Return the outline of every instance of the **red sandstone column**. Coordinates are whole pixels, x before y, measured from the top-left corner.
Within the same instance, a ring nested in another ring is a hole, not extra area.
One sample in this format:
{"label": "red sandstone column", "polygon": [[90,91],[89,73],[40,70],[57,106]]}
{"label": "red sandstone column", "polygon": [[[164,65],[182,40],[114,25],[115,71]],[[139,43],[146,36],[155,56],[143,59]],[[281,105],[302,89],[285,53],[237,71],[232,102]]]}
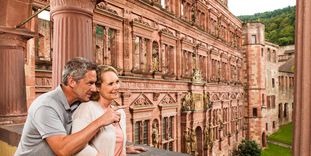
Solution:
{"label": "red sandstone column", "polygon": [[27,40],[34,34],[27,29],[24,28],[29,24],[23,25],[19,30],[14,27],[30,15],[30,9],[29,0],[20,1],[16,0],[1,0],[0,3],[1,8],[0,11],[0,75],[0,124],[6,124],[10,123],[23,122],[25,118],[27,112],[26,97],[25,74],[24,68],[26,49],[27,49],[26,44]]}
{"label": "red sandstone column", "polygon": [[310,69],[311,63],[311,52],[310,54],[311,44],[311,0],[297,0],[296,23],[296,52],[295,75],[295,79],[296,87],[295,85],[294,114],[294,137],[293,150],[294,156],[311,156],[311,132],[310,128],[311,124],[311,115],[310,117],[311,109],[311,73]]}
{"label": "red sandstone column", "polygon": [[[21,122],[23,121],[23,117],[25,117],[27,112],[26,97],[25,72],[24,69],[24,62],[26,50],[26,42],[28,38],[19,34],[14,34],[19,32],[13,29],[8,28],[3,30],[3,27],[0,27],[0,74],[1,72],[0,81],[0,87],[1,85],[0,94],[0,123],[4,121],[8,123]],[[11,31],[15,31],[12,34]]]}
{"label": "red sandstone column", "polygon": [[54,29],[53,34],[54,38],[53,43],[53,52],[52,79],[53,87],[57,86],[61,81],[62,69],[65,63],[70,59],[74,57],[84,57],[94,61],[94,54],[92,47],[92,24],[93,10],[95,6],[94,0],[51,0],[51,14],[53,22],[54,22],[53,27]]}

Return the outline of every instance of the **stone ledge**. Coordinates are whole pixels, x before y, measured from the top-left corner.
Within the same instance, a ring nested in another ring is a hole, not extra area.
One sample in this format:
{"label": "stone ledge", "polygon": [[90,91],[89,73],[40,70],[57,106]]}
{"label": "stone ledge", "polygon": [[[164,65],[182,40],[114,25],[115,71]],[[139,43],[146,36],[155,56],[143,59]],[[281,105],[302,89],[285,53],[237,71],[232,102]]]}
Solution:
{"label": "stone ledge", "polygon": [[0,140],[7,143],[12,146],[16,146],[17,147],[20,140],[21,134],[22,134],[23,124],[12,124],[10,125],[0,125]]}
{"label": "stone ledge", "polygon": [[[14,124],[10,125],[0,125],[0,142],[3,142],[8,144],[14,150],[16,150],[15,146],[16,147],[17,147],[21,136],[24,124]],[[188,154],[174,152],[162,149],[154,148],[149,146],[143,145],[139,145],[137,146],[141,146],[147,149],[147,152],[146,152],[139,154],[126,154],[129,156],[188,156]],[[14,153],[16,151],[9,150]]]}
{"label": "stone ledge", "polygon": [[147,149],[147,152],[145,152],[138,154],[127,154],[127,156],[190,156],[190,155],[183,153],[174,152],[162,149],[154,148],[149,146],[143,145],[138,145],[136,146],[141,146]]}

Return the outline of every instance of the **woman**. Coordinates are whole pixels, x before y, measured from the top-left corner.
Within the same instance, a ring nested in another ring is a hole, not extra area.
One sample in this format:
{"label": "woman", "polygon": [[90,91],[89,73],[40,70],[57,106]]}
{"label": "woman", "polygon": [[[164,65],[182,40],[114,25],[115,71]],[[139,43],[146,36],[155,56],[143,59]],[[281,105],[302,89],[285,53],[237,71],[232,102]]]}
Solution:
{"label": "woman", "polygon": [[[120,87],[119,80],[116,69],[110,66],[104,65],[98,66],[97,75],[97,83],[96,81],[97,92],[92,99],[94,100],[84,103],[82,103],[73,114],[73,120],[72,131],[73,133],[82,129],[90,123],[95,120],[105,112],[113,107],[111,104],[113,100],[118,98],[119,90]],[[141,147],[130,146],[126,147],[126,121],[124,109],[120,109],[116,112],[120,113],[120,121],[101,128],[95,137],[86,145],[84,149],[77,153],[77,156],[122,156],[127,154],[125,153],[139,153],[146,150]]]}

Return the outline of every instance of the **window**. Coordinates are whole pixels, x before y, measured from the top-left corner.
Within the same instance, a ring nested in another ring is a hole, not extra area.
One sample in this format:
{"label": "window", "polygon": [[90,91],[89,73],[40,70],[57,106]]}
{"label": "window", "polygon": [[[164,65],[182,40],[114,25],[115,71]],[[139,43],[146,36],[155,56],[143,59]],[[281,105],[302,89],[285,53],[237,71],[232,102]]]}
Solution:
{"label": "window", "polygon": [[258,113],[257,115],[257,108],[253,108],[253,117],[257,117]]}
{"label": "window", "polygon": [[278,111],[279,109],[278,113],[278,117],[280,120],[281,116],[282,108],[282,103],[279,103],[278,108],[279,106]]}
{"label": "window", "polygon": [[168,124],[167,117],[165,117],[164,119],[163,117],[162,126],[162,137],[163,139],[167,139],[166,135],[167,133],[166,134],[167,126],[167,122]]}
{"label": "window", "polygon": [[272,60],[275,64],[276,62],[276,52],[277,51],[273,50],[272,55]]}
{"label": "window", "polygon": [[268,47],[267,54],[267,61],[271,61],[271,53],[269,48]]}
{"label": "window", "polygon": [[261,48],[261,57],[263,57],[264,53],[264,48]]}
{"label": "window", "polygon": [[272,95],[271,98],[272,104],[272,108],[275,108],[276,104],[275,106],[276,99],[276,96],[274,95]]}
{"label": "window", "polygon": [[275,129],[275,128],[276,124],[275,126],[276,122],[274,120],[273,122],[273,129]]}
{"label": "window", "polygon": [[266,96],[267,98],[267,108],[270,108],[270,96]]}
{"label": "window", "polygon": [[266,131],[268,131],[268,123],[266,123]]}
{"label": "window", "polygon": [[263,93],[262,95],[262,106],[266,105],[265,104],[265,97]]}
{"label": "window", "polygon": [[144,125],[143,130],[143,144],[148,144],[148,131],[149,121],[147,120],[145,121],[143,127]]}
{"label": "window", "polygon": [[174,116],[169,116],[171,117],[164,117],[162,121],[162,137],[163,149],[169,150],[173,151],[174,141],[173,131],[174,121]]}
{"label": "window", "polygon": [[256,35],[252,35],[251,38],[251,44],[256,44]]}
{"label": "window", "polygon": [[[52,37],[53,39],[52,28],[53,30],[52,24],[50,20],[50,12],[45,10],[38,14],[37,22],[35,30],[37,35],[35,37],[35,43],[34,47],[35,53],[35,57],[36,61],[39,60],[35,63],[37,64],[37,63],[41,61],[46,61],[50,62],[52,57],[52,46],[51,44],[53,40]],[[38,8],[33,8],[33,13],[37,12],[38,10]],[[27,53],[23,53],[25,54],[25,62],[27,62]]]}
{"label": "window", "polygon": [[139,121],[140,122],[136,122],[135,125],[135,130],[134,134],[135,132],[134,136],[134,140],[135,144],[139,144],[140,142],[140,128],[141,122]]}
{"label": "window", "polygon": [[135,35],[133,45],[134,48],[133,53],[133,69],[131,69],[135,72],[139,72],[146,71],[147,67],[147,56],[150,51],[151,47],[148,46],[150,41],[149,39],[145,38]]}
{"label": "window", "polygon": [[149,129],[149,120],[144,120],[146,121],[138,121],[135,123],[134,132],[134,140],[135,144],[148,144],[149,139],[148,135]]}
{"label": "window", "polygon": [[275,80],[276,79],[272,78],[272,88],[275,88]]}
{"label": "window", "polygon": [[95,31],[96,31],[95,39],[96,49],[96,63],[99,64],[104,64],[111,65],[115,67],[116,67],[117,62],[116,58],[117,48],[117,30],[104,26],[100,25],[96,25]]}

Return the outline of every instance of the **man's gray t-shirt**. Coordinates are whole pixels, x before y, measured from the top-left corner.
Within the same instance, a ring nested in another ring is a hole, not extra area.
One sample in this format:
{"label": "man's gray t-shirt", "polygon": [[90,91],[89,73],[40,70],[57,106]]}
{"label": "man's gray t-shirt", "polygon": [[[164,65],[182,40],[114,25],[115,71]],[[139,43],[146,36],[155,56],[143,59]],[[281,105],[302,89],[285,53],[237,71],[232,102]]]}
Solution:
{"label": "man's gray t-shirt", "polygon": [[72,115],[70,107],[64,94],[60,86],[58,86],[55,90],[51,91],[40,96],[34,100],[29,109],[27,119],[24,126],[21,139],[16,152],[15,156],[31,155],[42,156],[50,156],[55,155],[47,143],[45,139],[50,136],[59,135],[66,135],[70,134],[71,130],[71,126],[72,120],[71,115]]}

